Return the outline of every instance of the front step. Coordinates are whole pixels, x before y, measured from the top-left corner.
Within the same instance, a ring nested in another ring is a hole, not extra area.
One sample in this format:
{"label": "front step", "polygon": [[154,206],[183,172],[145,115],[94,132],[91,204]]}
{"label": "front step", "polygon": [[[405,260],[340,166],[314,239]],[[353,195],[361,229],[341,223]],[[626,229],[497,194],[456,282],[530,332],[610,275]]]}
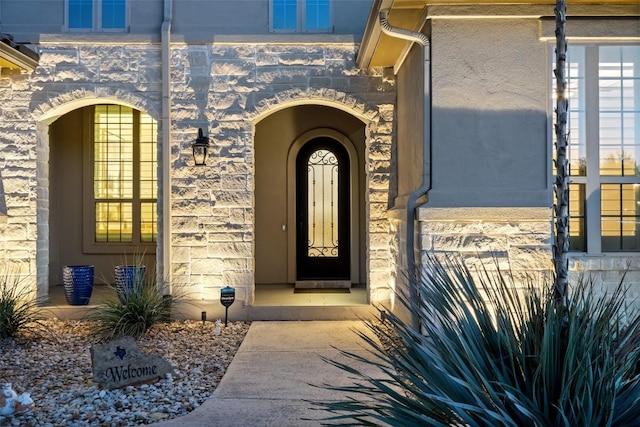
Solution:
{"label": "front step", "polygon": [[[285,305],[279,303],[244,306],[242,299],[238,298],[229,308],[228,317],[229,321],[244,321],[307,320],[345,320],[374,319],[378,313],[376,308],[364,302],[366,298],[362,298],[363,303],[351,302],[333,305],[326,303],[291,305]],[[77,320],[84,319],[90,311],[109,298],[115,298],[115,290],[110,287],[99,285],[94,287],[93,294],[89,305],[75,306],[68,305],[65,300],[62,286],[55,286],[50,288],[48,304],[39,307],[40,313],[45,317],[66,320]],[[221,305],[219,300],[183,300],[178,303],[175,313],[177,318],[184,319],[200,320],[204,311],[208,321],[225,320],[225,308]],[[304,296],[305,300],[316,295]],[[287,292],[293,293],[293,289],[289,287]],[[352,291],[357,290],[356,286]]]}
{"label": "front step", "polygon": [[[241,302],[237,301],[229,308],[228,321],[301,321],[324,320],[351,320],[372,319],[377,316],[378,310],[368,304],[332,306],[242,306]],[[178,303],[175,313],[178,319],[202,320],[202,312],[206,312],[206,319],[211,322],[218,319],[225,320],[225,310],[218,301],[198,301],[192,302]],[[45,317],[63,320],[83,320],[92,308],[96,305],[76,306],[65,305],[61,306],[47,305],[40,308],[41,314]]]}
{"label": "front step", "polygon": [[351,288],[351,281],[345,280],[304,280],[300,281],[295,281],[295,288],[298,289],[347,289]]}

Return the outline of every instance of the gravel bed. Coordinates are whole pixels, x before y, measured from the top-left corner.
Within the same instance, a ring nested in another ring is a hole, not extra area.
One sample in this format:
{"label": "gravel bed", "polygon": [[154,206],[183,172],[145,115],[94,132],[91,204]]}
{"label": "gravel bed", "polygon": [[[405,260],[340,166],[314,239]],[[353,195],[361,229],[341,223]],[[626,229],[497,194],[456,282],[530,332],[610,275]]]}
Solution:
{"label": "gravel bed", "polygon": [[175,373],[155,383],[104,391],[93,381],[90,347],[97,342],[89,335],[93,324],[87,321],[46,320],[44,332],[12,340],[0,341],[0,387],[9,381],[17,393],[29,392],[35,403],[35,410],[11,416],[0,416],[0,426],[126,426],[148,424],[181,416],[191,412],[211,396],[248,331],[249,323],[233,322],[221,327],[219,335],[215,334],[215,322],[180,321],[156,325],[136,342],[142,352],[162,356],[172,364]]}

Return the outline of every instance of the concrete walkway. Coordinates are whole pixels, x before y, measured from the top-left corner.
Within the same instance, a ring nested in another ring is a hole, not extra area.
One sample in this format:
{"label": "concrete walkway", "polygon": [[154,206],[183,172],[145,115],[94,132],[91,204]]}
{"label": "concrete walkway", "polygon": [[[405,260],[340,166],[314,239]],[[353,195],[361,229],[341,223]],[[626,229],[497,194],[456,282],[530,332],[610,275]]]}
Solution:
{"label": "concrete walkway", "polygon": [[[245,338],[213,396],[200,407],[186,416],[155,424],[164,427],[253,427],[264,426],[291,427],[320,426],[328,413],[319,410],[305,400],[320,401],[340,400],[346,396],[320,387],[324,384],[340,386],[354,383],[349,374],[321,360],[321,356],[345,362],[351,360],[339,354],[339,350],[346,350],[363,355],[368,354],[366,344],[353,330],[359,330],[372,335],[361,321],[275,321],[271,322],[253,322]],[[374,377],[382,377],[382,373],[374,367],[358,363],[358,367]]]}

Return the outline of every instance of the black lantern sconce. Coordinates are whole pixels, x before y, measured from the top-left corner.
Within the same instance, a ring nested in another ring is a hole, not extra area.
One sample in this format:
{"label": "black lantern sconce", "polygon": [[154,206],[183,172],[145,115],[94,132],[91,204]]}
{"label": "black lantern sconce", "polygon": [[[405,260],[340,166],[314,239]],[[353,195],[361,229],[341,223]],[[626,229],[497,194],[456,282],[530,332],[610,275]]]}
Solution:
{"label": "black lantern sconce", "polygon": [[203,136],[203,132],[200,127],[198,130],[198,136],[196,140],[192,145],[193,156],[194,162],[196,166],[202,166],[206,165],[206,158],[207,158],[210,141],[208,137]]}

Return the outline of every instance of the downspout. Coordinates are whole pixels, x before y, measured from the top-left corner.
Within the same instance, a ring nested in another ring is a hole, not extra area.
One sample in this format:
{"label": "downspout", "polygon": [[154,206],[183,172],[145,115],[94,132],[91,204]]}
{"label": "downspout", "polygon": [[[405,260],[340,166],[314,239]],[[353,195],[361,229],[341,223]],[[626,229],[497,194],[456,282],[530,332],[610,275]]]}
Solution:
{"label": "downspout", "polygon": [[[426,195],[431,188],[431,94],[430,41],[428,37],[422,33],[391,26],[387,20],[389,9],[380,11],[379,21],[382,32],[392,37],[403,39],[417,43],[422,47],[423,51],[423,156],[422,184],[411,193],[407,201],[406,216],[407,224],[406,247],[410,296],[412,298],[416,297],[416,281],[419,276],[416,270],[415,247],[415,222],[417,207],[417,200]],[[414,319],[414,327],[418,327],[418,319]]]}
{"label": "downspout", "polygon": [[162,195],[162,208],[159,216],[162,220],[162,237],[158,245],[162,255],[162,267],[159,271],[158,283],[162,283],[162,291],[164,295],[169,295],[171,291],[171,205],[171,168],[170,159],[171,137],[171,84],[170,69],[172,12],[173,0],[164,0],[164,15],[161,30],[161,63],[162,85],[161,124],[161,159]]}

